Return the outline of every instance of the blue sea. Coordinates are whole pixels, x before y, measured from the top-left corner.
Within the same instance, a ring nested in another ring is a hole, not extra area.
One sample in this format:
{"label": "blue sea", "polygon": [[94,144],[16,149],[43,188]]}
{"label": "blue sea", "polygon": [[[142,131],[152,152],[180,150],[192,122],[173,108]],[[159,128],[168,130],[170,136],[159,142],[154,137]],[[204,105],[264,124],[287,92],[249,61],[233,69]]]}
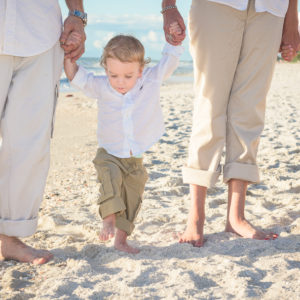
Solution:
{"label": "blue sea", "polygon": [[[166,82],[193,82],[193,65],[192,61],[180,61],[179,65],[173,74]],[[91,72],[92,72],[96,75],[105,75],[104,69],[100,66],[98,58],[88,57],[78,59],[78,64],[82,65],[86,69]],[[65,73],[63,73],[60,80],[60,88],[61,92],[73,92],[74,90],[69,84],[68,80],[66,77]],[[156,64],[158,61],[152,60],[149,65],[150,67]]]}

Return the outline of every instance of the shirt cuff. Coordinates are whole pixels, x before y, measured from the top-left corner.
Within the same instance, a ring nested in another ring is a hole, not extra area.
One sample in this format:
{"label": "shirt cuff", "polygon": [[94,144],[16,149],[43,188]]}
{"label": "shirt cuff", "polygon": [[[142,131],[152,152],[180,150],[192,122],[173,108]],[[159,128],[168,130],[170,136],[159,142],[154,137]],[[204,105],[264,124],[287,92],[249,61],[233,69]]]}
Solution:
{"label": "shirt cuff", "polygon": [[168,43],[166,43],[163,49],[162,53],[164,54],[168,54],[173,55],[177,57],[180,57],[181,53],[182,55],[184,51],[184,47],[181,45],[175,46]]}
{"label": "shirt cuff", "polygon": [[82,67],[79,65],[78,71],[76,73],[73,79],[70,83],[73,86],[82,89],[85,87],[87,80],[88,76],[88,72]]}

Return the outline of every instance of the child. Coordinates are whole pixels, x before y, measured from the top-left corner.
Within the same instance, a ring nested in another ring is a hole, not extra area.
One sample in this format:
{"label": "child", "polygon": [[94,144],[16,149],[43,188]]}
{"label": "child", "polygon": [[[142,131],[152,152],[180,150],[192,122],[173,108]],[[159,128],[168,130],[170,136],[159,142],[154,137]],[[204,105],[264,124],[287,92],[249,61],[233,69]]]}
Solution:
{"label": "child", "polygon": [[[164,126],[162,113],[159,101],[159,90],[163,80],[167,79],[177,67],[179,61],[179,57],[183,51],[182,46],[165,45],[162,58],[158,64],[153,67],[144,68],[148,61],[144,59],[144,47],[137,39],[131,36],[119,35],[111,39],[105,47],[101,60],[101,65],[105,68],[106,76],[95,76],[68,59],[64,62],[65,72],[72,85],[82,90],[86,95],[98,99],[98,130],[97,134],[99,147],[95,158],[93,162],[97,171],[100,183],[99,212],[103,220],[103,227],[99,235],[100,241],[105,241],[115,236],[114,247],[118,250],[137,254],[139,250],[127,244],[127,238],[133,231],[135,219],[141,206],[143,192],[148,176],[142,162],[142,154],[158,141],[164,132]],[[171,24],[170,33],[180,33],[180,28],[178,24]],[[78,38],[74,34],[69,42]]]}

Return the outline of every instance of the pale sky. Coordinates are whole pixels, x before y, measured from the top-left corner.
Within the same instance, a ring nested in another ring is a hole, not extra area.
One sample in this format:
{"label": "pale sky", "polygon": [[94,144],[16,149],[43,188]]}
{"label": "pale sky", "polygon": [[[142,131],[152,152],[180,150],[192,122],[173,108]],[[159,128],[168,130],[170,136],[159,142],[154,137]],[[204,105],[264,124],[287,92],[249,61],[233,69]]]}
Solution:
{"label": "pale sky", "polygon": [[[100,57],[103,47],[110,38],[117,34],[132,34],[143,42],[146,51],[146,55],[154,59],[159,59],[165,40],[163,30],[162,16],[160,12],[161,8],[161,0],[84,0],[84,8],[88,15],[88,24],[86,28],[87,39],[86,44],[86,51],[84,56],[89,57]],[[179,10],[187,24],[188,13],[192,0],[178,0],[177,5]],[[183,44],[185,51],[182,57],[183,60],[191,60],[188,48],[188,37]],[[63,16],[66,17],[68,13],[64,0],[58,0],[61,5]],[[297,9],[300,10],[300,2]]]}
{"label": "pale sky", "polygon": [[[161,8],[161,0],[84,0],[84,8],[88,15],[88,24],[86,28],[87,39],[85,56],[97,57],[101,55],[102,49],[110,38],[117,34],[131,34],[141,40],[146,50],[146,56],[155,59],[159,59],[161,55],[161,51],[165,42],[163,30],[162,16],[160,12]],[[177,5],[186,22],[191,0],[185,0],[183,1],[178,1]],[[186,50],[182,58],[189,61],[191,58],[188,52],[188,39],[183,44]],[[64,0],[58,0],[62,7],[62,11],[64,18],[68,12]]]}

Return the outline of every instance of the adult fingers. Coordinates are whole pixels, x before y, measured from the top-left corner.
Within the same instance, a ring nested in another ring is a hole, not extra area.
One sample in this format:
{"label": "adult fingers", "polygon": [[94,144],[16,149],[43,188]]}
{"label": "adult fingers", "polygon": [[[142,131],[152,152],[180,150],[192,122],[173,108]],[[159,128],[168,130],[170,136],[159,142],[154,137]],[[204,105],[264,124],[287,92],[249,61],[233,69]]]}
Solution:
{"label": "adult fingers", "polygon": [[173,39],[172,39],[168,36],[171,24],[176,23],[178,23],[181,29],[183,35],[184,33],[185,35],[185,25],[183,20],[178,10],[176,9],[172,9],[165,11],[163,15],[164,23],[164,29],[166,40],[172,44],[177,44],[177,38],[173,36]]}
{"label": "adult fingers", "polygon": [[85,49],[84,45],[80,45],[80,47],[78,47],[74,50],[70,52],[66,55],[66,58],[70,58],[72,62],[74,62],[79,59],[82,55],[84,53]]}
{"label": "adult fingers", "polygon": [[84,31],[84,27],[82,22],[79,18],[71,16],[70,16],[65,20],[64,25],[64,29],[60,39],[61,45],[64,50],[66,55],[70,58],[74,57],[76,58],[78,53],[82,54],[84,50],[84,43],[86,39],[86,36]]}
{"label": "adult fingers", "polygon": [[181,27],[182,32],[185,32],[186,31],[186,27],[183,19],[181,18],[183,17],[179,18],[178,22],[180,27]]}

